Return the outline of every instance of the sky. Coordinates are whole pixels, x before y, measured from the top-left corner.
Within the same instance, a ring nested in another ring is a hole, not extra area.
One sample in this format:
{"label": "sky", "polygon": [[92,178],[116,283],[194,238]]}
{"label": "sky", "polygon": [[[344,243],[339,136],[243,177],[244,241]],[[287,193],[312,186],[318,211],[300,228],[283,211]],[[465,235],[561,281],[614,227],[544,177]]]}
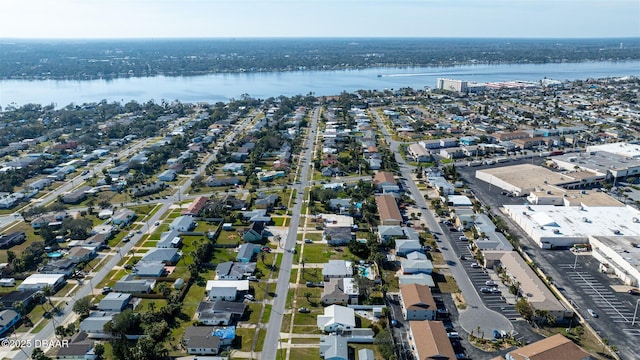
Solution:
{"label": "sky", "polygon": [[2,0],[0,11],[0,38],[230,38],[253,37],[486,37],[519,38],[579,38],[640,37],[640,0],[310,0]]}

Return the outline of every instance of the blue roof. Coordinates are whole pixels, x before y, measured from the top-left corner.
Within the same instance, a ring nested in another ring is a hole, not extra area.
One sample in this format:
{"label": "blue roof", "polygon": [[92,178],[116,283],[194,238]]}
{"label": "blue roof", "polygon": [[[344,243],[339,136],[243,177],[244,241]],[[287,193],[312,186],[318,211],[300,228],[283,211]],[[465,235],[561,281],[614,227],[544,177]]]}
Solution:
{"label": "blue roof", "polygon": [[235,333],[236,327],[234,326],[226,326],[228,327],[218,328],[214,329],[213,333],[212,334],[221,338],[221,340],[233,340],[235,337]]}

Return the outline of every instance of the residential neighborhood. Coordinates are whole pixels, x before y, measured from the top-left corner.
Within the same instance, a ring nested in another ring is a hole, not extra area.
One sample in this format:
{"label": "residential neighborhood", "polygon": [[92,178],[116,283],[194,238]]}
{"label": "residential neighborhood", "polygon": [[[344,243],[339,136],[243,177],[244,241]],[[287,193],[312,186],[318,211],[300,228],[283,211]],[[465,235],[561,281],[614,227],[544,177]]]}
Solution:
{"label": "residential neighborhood", "polygon": [[[638,264],[640,237],[640,149],[638,143],[637,78],[538,83],[475,83],[443,78],[433,90],[362,91],[331,97],[302,96],[264,100],[248,98],[220,104],[178,104],[127,111],[99,123],[102,135],[91,140],[69,127],[39,139],[22,139],[0,159],[0,178],[28,168],[29,174],[0,195],[0,268],[1,336],[13,339],[68,339],[70,347],[41,349],[50,358],[131,358],[145,352],[145,358],[270,359],[536,359],[541,350],[568,359],[628,358],[637,351],[636,298],[640,280]],[[115,136],[123,126],[138,122],[159,128],[146,136]],[[22,350],[3,348],[0,357],[11,358]]]}

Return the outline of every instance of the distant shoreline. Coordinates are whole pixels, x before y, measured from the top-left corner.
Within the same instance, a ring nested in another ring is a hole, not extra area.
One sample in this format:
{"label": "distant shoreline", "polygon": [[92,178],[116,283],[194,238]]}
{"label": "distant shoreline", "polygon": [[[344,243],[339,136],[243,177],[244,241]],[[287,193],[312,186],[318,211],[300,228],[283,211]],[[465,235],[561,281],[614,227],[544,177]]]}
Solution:
{"label": "distant shoreline", "polygon": [[383,68],[446,67],[474,65],[537,64],[554,64],[596,62],[619,62],[640,60],[640,38],[549,39],[471,38],[234,38],[220,39],[98,39],[93,40],[65,39],[50,40],[42,39],[0,39],[3,61],[0,65],[0,80],[107,80],[161,76],[172,77],[188,77],[218,74],[246,74],[279,73],[299,71],[332,71]]}

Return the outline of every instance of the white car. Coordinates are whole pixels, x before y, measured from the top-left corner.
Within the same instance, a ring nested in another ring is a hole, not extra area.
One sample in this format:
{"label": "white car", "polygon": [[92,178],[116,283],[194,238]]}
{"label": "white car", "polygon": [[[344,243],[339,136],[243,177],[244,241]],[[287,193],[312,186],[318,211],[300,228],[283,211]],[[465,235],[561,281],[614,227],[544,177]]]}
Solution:
{"label": "white car", "polygon": [[245,296],[244,294],[244,299],[251,301],[254,301],[255,300],[254,296],[250,294],[246,294]]}
{"label": "white car", "polygon": [[472,262],[471,266],[470,264],[471,268],[480,268],[480,265],[479,264],[474,262],[473,264]]}
{"label": "white car", "polygon": [[588,312],[592,317],[597,318],[598,318],[598,314],[592,309],[588,308],[590,309],[587,309]]}
{"label": "white car", "polygon": [[497,283],[496,282],[492,280],[487,280],[489,281],[485,281],[485,285],[490,286],[497,286]]}

